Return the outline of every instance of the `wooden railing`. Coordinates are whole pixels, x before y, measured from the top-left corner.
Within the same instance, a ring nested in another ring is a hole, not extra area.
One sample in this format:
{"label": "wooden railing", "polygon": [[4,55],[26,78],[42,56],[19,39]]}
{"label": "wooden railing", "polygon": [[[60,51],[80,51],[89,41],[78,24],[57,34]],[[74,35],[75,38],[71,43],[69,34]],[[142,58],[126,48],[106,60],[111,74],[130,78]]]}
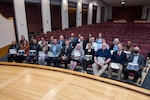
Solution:
{"label": "wooden railing", "polygon": [[18,63],[10,62],[0,62],[0,65],[7,65],[21,67],[37,68],[40,69],[49,70],[61,72],[69,74],[78,75],[76,76],[84,77],[94,80],[99,81],[113,85],[118,86],[122,88],[128,89],[133,91],[137,91],[136,92],[150,96],[150,90],[145,89],[137,86],[132,85],[117,81],[101,77],[95,76],[90,74],[86,74],[79,72],[69,70],[53,67],[45,66],[33,64]]}
{"label": "wooden railing", "polygon": [[0,48],[0,58],[4,56],[8,53],[8,50],[10,45],[8,45],[2,48]]}

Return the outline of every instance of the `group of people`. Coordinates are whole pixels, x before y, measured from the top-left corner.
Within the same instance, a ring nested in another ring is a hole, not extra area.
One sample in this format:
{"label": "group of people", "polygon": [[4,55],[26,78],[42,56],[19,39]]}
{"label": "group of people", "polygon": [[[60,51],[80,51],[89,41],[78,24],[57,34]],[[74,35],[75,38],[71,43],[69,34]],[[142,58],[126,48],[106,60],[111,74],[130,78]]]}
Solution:
{"label": "group of people", "polygon": [[[87,67],[92,64],[93,74],[97,76],[101,76],[105,71],[107,68],[108,70],[108,77],[112,79],[112,73],[113,71],[117,71],[118,75],[118,80],[120,80],[122,72],[123,74],[124,72],[124,79],[127,80],[130,72],[134,73],[135,75],[133,82],[136,82],[141,75],[144,64],[145,66],[144,58],[140,53],[140,47],[136,46],[136,47],[131,46],[131,41],[127,41],[127,45],[124,46],[120,43],[119,38],[115,38],[113,42],[113,45],[109,46],[104,38],[102,38],[102,34],[100,33],[99,33],[97,38],[93,37],[90,33],[88,38],[86,39],[80,34],[78,34],[78,37],[75,37],[74,33],[70,33],[70,38],[66,39],[65,39],[63,35],[60,35],[59,40],[55,39],[52,35],[49,41],[45,40],[44,36],[42,36],[40,41],[38,41],[33,37],[31,38],[29,43],[22,34],[21,39],[17,45],[16,41],[12,41],[12,44],[9,49],[8,56],[8,60],[9,62],[14,61],[22,63],[24,60],[28,63],[33,63],[35,64],[36,62],[41,65],[60,67],[61,63],[64,63],[64,68],[68,69],[68,64],[70,70],[75,70],[75,69],[78,64],[83,67],[83,68],[82,72],[86,73],[87,71]],[[15,49],[16,51],[20,50],[24,50],[24,54],[19,56],[18,52],[12,54],[10,53],[10,49]],[[139,69],[133,70],[132,70],[127,67],[129,63],[137,64],[138,68]],[[30,50],[35,50],[36,55],[30,55]],[[128,54],[124,51],[128,51],[132,54]]]}

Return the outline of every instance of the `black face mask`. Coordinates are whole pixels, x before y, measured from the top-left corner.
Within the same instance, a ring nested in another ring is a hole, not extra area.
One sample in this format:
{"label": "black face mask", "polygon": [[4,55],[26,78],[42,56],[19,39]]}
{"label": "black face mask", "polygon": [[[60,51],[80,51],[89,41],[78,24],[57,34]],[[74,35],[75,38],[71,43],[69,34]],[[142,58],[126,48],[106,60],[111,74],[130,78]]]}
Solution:
{"label": "black face mask", "polygon": [[134,52],[135,54],[139,53],[139,52],[135,50]]}

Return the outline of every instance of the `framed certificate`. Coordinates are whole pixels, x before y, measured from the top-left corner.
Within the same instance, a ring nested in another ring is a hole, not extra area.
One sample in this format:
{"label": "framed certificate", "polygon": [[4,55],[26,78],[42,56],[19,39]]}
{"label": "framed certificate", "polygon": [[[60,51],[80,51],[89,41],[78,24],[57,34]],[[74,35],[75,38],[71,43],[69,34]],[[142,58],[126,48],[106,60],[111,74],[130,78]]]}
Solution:
{"label": "framed certificate", "polygon": [[97,59],[99,63],[104,64],[105,62],[105,57],[98,57]]}
{"label": "framed certificate", "polygon": [[129,70],[138,70],[139,69],[139,65],[134,63],[128,63],[127,68]]}
{"label": "framed certificate", "polygon": [[86,55],[85,54],[84,59],[90,61],[88,60],[92,60],[92,57],[94,56],[90,55]]}
{"label": "framed certificate", "polygon": [[78,57],[81,56],[80,52],[79,51],[75,51],[74,54],[74,56]]}
{"label": "framed certificate", "polygon": [[45,53],[43,51],[39,51],[39,56],[45,56]]}
{"label": "framed certificate", "polygon": [[36,56],[36,50],[29,50],[29,56]]}
{"label": "framed certificate", "polygon": [[117,63],[111,62],[110,65],[111,68],[114,69],[119,69],[120,67],[119,68],[119,63]]}
{"label": "framed certificate", "polygon": [[25,54],[25,50],[18,50],[18,55],[24,55]]}
{"label": "framed certificate", "polygon": [[50,51],[48,51],[48,56],[50,57],[54,57],[54,54]]}
{"label": "framed certificate", "polygon": [[12,54],[17,54],[17,50],[15,49],[9,49],[9,53]]}

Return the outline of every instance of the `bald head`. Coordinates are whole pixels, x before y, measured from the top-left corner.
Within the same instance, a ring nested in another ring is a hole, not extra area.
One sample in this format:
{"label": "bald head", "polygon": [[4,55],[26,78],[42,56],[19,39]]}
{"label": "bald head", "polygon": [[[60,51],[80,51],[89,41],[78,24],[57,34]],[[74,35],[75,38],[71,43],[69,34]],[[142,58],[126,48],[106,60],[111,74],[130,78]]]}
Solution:
{"label": "bald head", "polygon": [[105,50],[107,46],[107,44],[106,43],[102,43],[102,50]]}
{"label": "bald head", "polygon": [[137,45],[134,49],[134,53],[137,54],[140,52],[140,49]]}

